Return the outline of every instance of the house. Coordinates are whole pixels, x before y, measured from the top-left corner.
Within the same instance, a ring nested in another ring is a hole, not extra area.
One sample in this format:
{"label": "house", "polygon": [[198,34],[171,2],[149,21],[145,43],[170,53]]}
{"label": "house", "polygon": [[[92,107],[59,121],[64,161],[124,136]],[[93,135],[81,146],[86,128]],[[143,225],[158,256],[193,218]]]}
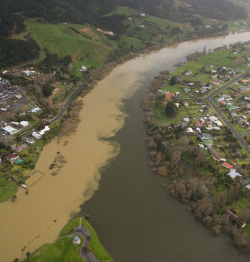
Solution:
{"label": "house", "polygon": [[234,169],[232,169],[228,174],[228,175],[231,179],[235,179],[237,177],[241,177],[243,176]]}
{"label": "house", "polygon": [[201,136],[202,141],[203,140],[207,140],[211,139],[211,136],[210,135],[206,133],[202,133]]}
{"label": "house", "polygon": [[46,127],[39,132],[40,135],[44,135],[46,132],[50,131],[50,130],[49,126],[44,126]]}
{"label": "house", "polygon": [[222,127],[224,125],[221,123],[222,122],[218,120],[218,121],[213,122],[219,127]]}
{"label": "house", "polygon": [[217,79],[213,80],[213,82],[212,83],[216,85],[220,85],[220,84],[219,80],[215,80]]}
{"label": "house", "polygon": [[201,129],[198,127],[196,127],[196,131],[200,133],[201,133]]}
{"label": "house", "polygon": [[242,229],[243,228],[246,226],[246,223],[244,222],[236,215],[229,210],[227,210],[227,213],[230,217],[231,221],[235,223],[237,226],[237,227]]}
{"label": "house", "polygon": [[38,107],[36,107],[32,109],[31,111],[32,113],[36,113],[42,110]]}
{"label": "house", "polygon": [[227,169],[232,170],[233,168],[233,166],[225,162],[221,165]]}
{"label": "house", "polygon": [[38,140],[39,139],[43,136],[42,135],[36,132],[32,132],[32,136],[36,139]]}
{"label": "house", "polygon": [[17,161],[19,159],[19,155],[16,153],[12,153],[14,154],[10,154],[6,156],[6,159],[12,163],[15,161]]}
{"label": "house", "polygon": [[34,144],[35,142],[34,138],[32,137],[26,137],[22,140],[25,142],[29,144]]}
{"label": "house", "polygon": [[223,100],[219,103],[221,103],[221,105],[227,105],[225,101]]}
{"label": "house", "polygon": [[191,76],[192,74],[192,72],[190,71],[188,71],[184,74],[187,76]]}
{"label": "house", "polygon": [[13,135],[19,131],[19,130],[16,129],[10,126],[6,126],[3,128],[2,129],[11,135]]}
{"label": "house", "polygon": [[187,101],[184,101],[184,106],[187,107],[189,105]]}
{"label": "house", "polygon": [[192,128],[190,127],[187,128],[187,133],[193,133],[194,132]]}
{"label": "house", "polygon": [[248,185],[246,185],[245,188],[248,188],[246,189],[250,190],[250,184]]}
{"label": "house", "polygon": [[20,124],[21,126],[25,127],[29,125],[29,122],[27,121],[21,121]]}
{"label": "house", "polygon": [[201,126],[200,122],[196,121],[198,122],[195,122],[194,126],[196,127],[200,127]]}
{"label": "house", "polygon": [[221,157],[219,156],[217,152],[213,147],[209,147],[209,151],[213,159],[217,161],[220,161]]}
{"label": "house", "polygon": [[28,145],[24,143],[25,144],[23,144],[18,147],[16,147],[14,151],[17,153],[18,153],[24,150],[28,147]]}
{"label": "house", "polygon": [[214,116],[209,116],[209,120],[212,122],[214,122],[218,120],[218,118]]}
{"label": "house", "polygon": [[190,123],[190,119],[188,118],[183,118],[183,121],[186,123]]}
{"label": "house", "polygon": [[173,92],[171,93],[169,92],[165,95],[170,98],[171,98],[175,97],[175,93]]}

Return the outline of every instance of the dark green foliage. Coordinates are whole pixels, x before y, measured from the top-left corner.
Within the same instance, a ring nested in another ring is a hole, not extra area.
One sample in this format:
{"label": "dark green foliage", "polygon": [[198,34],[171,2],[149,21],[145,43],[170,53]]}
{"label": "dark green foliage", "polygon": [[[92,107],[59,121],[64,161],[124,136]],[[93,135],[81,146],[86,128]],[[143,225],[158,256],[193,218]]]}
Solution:
{"label": "dark green foliage", "polygon": [[176,26],[172,28],[172,34],[175,35],[183,32],[182,31],[178,26],[177,28]]}
{"label": "dark green foliage", "polygon": [[207,17],[225,21],[235,19],[243,19],[247,18],[247,12],[244,8],[240,7],[229,1],[221,0],[220,1],[216,0],[208,0],[210,1],[204,0],[183,0],[188,3],[192,5],[196,12],[200,13],[199,14]]}
{"label": "dark green foliage", "polygon": [[155,102],[155,106],[157,107],[161,106],[164,100],[165,96],[166,95],[160,95],[156,97]]}
{"label": "dark green foliage", "polygon": [[177,110],[178,108],[176,106],[174,102],[170,101],[166,106],[165,110],[167,118],[168,117],[173,117],[177,114]]}
{"label": "dark green foliage", "polygon": [[128,27],[124,25],[123,22],[126,18],[126,16],[122,15],[113,15],[111,16],[104,16],[97,18],[96,23],[96,25],[104,29],[112,31],[117,34],[119,34],[124,33],[127,28]]}
{"label": "dark green foliage", "polygon": [[38,57],[38,56],[40,52],[40,47],[33,39],[25,41],[14,39],[0,39],[0,68],[4,68],[9,67],[20,64],[21,63],[32,60]]}
{"label": "dark green foliage", "polygon": [[15,0],[0,0],[1,9],[0,13],[1,17],[4,13],[14,13],[21,12],[27,17],[41,17],[40,21],[47,21],[52,23],[65,22],[76,22],[74,23],[92,22],[101,15],[113,10],[118,1],[116,0],[56,0],[21,0],[23,1]]}
{"label": "dark green foliage", "polygon": [[170,85],[174,85],[177,84],[177,77],[176,76],[172,76],[170,80]]}
{"label": "dark green foliage", "polygon": [[4,37],[2,38],[8,37],[12,35],[21,33],[21,32],[25,31],[26,28],[24,24],[24,19],[20,15],[8,13],[4,13],[1,17],[0,26],[0,37]]}
{"label": "dark green foliage", "polygon": [[44,60],[39,63],[38,67],[46,72],[51,72],[59,69],[64,71],[67,70],[68,66],[72,61],[72,60],[71,56],[68,55],[63,58],[60,58],[57,53],[49,54],[45,49],[46,55],[46,56]]}
{"label": "dark green foliage", "polygon": [[52,87],[50,83],[46,83],[43,87],[42,89],[42,93],[45,97],[49,97],[52,93],[54,88]]}

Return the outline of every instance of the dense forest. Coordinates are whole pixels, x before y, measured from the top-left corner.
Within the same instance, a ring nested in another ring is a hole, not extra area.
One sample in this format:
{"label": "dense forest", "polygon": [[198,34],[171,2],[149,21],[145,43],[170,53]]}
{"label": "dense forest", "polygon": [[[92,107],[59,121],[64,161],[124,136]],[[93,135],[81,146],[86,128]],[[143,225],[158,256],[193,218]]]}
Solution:
{"label": "dense forest", "polygon": [[19,64],[23,62],[32,60],[38,57],[40,52],[40,46],[32,39],[25,41],[18,40],[14,39],[0,39],[0,68],[5,68],[10,67],[14,65]]}

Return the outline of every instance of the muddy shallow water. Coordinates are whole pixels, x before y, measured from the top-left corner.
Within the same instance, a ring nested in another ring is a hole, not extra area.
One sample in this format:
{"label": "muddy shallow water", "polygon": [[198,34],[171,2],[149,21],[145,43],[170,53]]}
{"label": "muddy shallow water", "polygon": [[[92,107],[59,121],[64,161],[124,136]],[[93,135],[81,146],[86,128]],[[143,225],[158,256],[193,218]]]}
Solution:
{"label": "muddy shallow water", "polygon": [[[184,207],[171,198],[158,185],[162,182],[148,169],[148,159],[143,140],[145,135],[142,123],[143,114],[139,106],[140,102],[151,79],[162,69],[173,69],[173,65],[184,60],[187,54],[196,51],[202,51],[204,47],[208,49],[239,41],[250,40],[250,32],[218,38],[206,39],[181,44],[171,48],[166,48],[134,59],[118,66],[83,99],[84,106],[81,112],[81,121],[76,132],[58,143],[57,138],[45,147],[36,166],[37,174],[28,181],[29,189],[29,194],[25,195],[24,190],[19,189],[15,203],[10,201],[0,204],[0,262],[11,262],[15,257],[24,258],[27,251],[32,252],[42,244],[54,241],[62,228],[67,222],[72,214],[80,211],[80,205],[90,199],[82,208],[90,213],[94,224],[104,244],[117,261],[145,261],[200,261],[202,252],[207,256],[201,261],[249,261],[244,257],[240,257],[224,237],[215,238],[188,214]],[[58,150],[65,158],[66,162],[58,175],[52,176],[49,167],[57,155]],[[104,171],[100,172],[110,159],[115,159]],[[219,256],[222,260],[213,260]],[[217,256],[212,255],[215,249]],[[171,227],[163,226],[170,223]],[[69,141],[65,147],[65,140]]]}

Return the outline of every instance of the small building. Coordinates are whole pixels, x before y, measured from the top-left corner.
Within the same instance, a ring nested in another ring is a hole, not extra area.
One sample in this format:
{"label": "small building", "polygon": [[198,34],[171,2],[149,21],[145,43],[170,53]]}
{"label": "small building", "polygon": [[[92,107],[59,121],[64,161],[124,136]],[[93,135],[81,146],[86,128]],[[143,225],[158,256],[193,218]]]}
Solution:
{"label": "small building", "polygon": [[203,140],[207,140],[211,139],[211,136],[210,135],[206,133],[202,133],[201,136],[202,141]]}
{"label": "small building", "polygon": [[72,241],[73,244],[75,245],[79,245],[81,242],[80,238],[78,236],[74,236],[73,240]]}
{"label": "small building", "polygon": [[15,152],[18,153],[24,150],[28,147],[28,145],[24,143],[24,144],[21,145],[15,148]]}
{"label": "small building", "polygon": [[25,127],[29,125],[29,122],[27,121],[21,121],[20,124],[21,126]]}
{"label": "small building", "polygon": [[10,126],[6,126],[3,128],[2,129],[11,135],[13,135],[17,133],[18,131],[18,130]]}
{"label": "small building", "polygon": [[190,123],[190,119],[188,118],[183,118],[183,121],[186,123]]}
{"label": "small building", "polygon": [[243,176],[234,169],[232,169],[228,174],[228,175],[231,179],[235,179],[237,177],[241,177]]}
{"label": "small building", "polygon": [[190,127],[187,128],[187,133],[193,133],[194,132],[192,128]]}
{"label": "small building", "polygon": [[36,113],[42,110],[38,107],[36,107],[32,109],[31,111],[32,113]]}
{"label": "small building", "polygon": [[36,139],[38,140],[39,139],[43,136],[42,135],[36,132],[32,132],[32,136]]}
{"label": "small building", "polygon": [[243,221],[236,215],[229,210],[227,210],[227,213],[230,217],[231,221],[237,225],[237,227],[241,229],[245,227],[246,225],[247,224]]}
{"label": "small building", "polygon": [[14,154],[10,154],[6,156],[6,159],[12,163],[18,160],[19,159],[19,155],[16,153],[12,153]]}
{"label": "small building", "polygon": [[44,135],[46,132],[50,131],[50,130],[49,126],[44,126],[46,127],[39,132],[40,135]]}
{"label": "small building", "polygon": [[221,165],[224,167],[229,170],[232,170],[233,168],[233,166],[225,162]]}

